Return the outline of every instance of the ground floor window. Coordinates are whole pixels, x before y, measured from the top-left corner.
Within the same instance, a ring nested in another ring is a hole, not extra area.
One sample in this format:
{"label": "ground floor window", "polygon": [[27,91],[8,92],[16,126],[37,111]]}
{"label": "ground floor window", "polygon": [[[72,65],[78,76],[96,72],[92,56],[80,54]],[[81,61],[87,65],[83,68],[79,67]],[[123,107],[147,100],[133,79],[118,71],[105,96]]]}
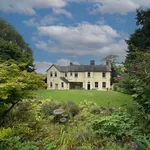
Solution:
{"label": "ground floor window", "polygon": [[63,89],[64,87],[64,83],[62,81],[61,86]]}
{"label": "ground floor window", "polygon": [[53,86],[53,83],[51,81],[50,83],[50,88],[54,87]]}
{"label": "ground floor window", "polygon": [[95,88],[98,88],[98,82],[95,82]]}
{"label": "ground floor window", "polygon": [[102,82],[102,88],[106,88],[106,82]]}

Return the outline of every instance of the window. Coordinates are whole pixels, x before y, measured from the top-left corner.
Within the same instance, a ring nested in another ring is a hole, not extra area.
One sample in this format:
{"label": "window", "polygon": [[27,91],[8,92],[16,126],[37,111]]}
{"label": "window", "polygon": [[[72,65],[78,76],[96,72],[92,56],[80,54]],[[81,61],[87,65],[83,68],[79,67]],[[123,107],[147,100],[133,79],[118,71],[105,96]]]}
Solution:
{"label": "window", "polygon": [[53,75],[52,71],[51,73],[50,71],[50,77],[54,76]]}
{"label": "window", "polygon": [[65,72],[65,77],[67,77],[67,72]]}
{"label": "window", "polygon": [[61,82],[61,87],[64,88],[64,84],[65,83]]}
{"label": "window", "polygon": [[102,74],[103,79],[104,78],[106,78],[106,73],[104,71]]}
{"label": "window", "polygon": [[90,72],[88,72],[88,77],[90,77]]}
{"label": "window", "polygon": [[52,82],[50,82],[50,88],[54,87],[53,86]]}
{"label": "window", "polygon": [[106,82],[102,82],[102,88],[106,88]]}
{"label": "window", "polygon": [[70,76],[72,76],[72,72],[70,72]]}
{"label": "window", "polygon": [[55,77],[57,77],[57,72],[55,72]]}
{"label": "window", "polygon": [[76,71],[75,75],[76,79],[78,77],[78,73]]}
{"label": "window", "polygon": [[95,88],[98,88],[98,82],[95,82]]}

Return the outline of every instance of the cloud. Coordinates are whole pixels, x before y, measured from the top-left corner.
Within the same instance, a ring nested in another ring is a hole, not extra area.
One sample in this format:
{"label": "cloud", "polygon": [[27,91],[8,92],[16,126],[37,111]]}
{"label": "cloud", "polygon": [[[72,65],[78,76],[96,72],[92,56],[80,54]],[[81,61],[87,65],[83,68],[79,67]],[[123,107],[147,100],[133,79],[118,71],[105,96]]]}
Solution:
{"label": "cloud", "polygon": [[72,14],[64,9],[59,8],[55,8],[54,10],[53,8],[53,13],[59,15],[61,14],[67,16],[68,18],[72,18]]}
{"label": "cloud", "polygon": [[[34,62],[35,68],[36,68],[36,72],[42,74],[46,74],[46,70],[53,64],[62,65],[60,66],[65,66],[70,65],[71,60],[65,59],[63,58],[59,60],[58,59],[56,63],[48,62],[43,61],[45,62]],[[79,63],[77,62],[73,62],[73,64],[79,65]]]}
{"label": "cloud", "polygon": [[36,43],[36,47],[40,49],[43,49],[52,53],[64,53],[68,54],[72,56],[82,56],[86,55],[91,56],[99,56],[104,57],[110,54],[114,54],[119,55],[123,60],[126,54],[127,46],[123,39],[122,40],[122,35],[120,34],[115,30],[109,26],[107,25],[95,25],[88,23],[82,23],[77,26],[77,27],[72,26],[66,27],[68,26],[46,26],[38,27],[38,29],[40,37],[44,36],[49,37],[49,41],[44,41],[40,40]]}
{"label": "cloud", "polygon": [[36,14],[36,9],[45,8],[62,8],[66,6],[68,4],[64,1],[66,0],[0,0],[0,10],[4,12],[15,12],[25,14],[32,15]]}
{"label": "cloud", "polygon": [[64,8],[65,7],[69,4],[74,2],[79,3],[87,3],[91,4],[92,10],[89,12],[93,14],[94,13],[100,12],[104,14],[105,13],[113,14],[116,13],[124,15],[130,12],[132,12],[136,10],[137,8],[142,7],[146,8],[150,7],[150,0],[0,0],[0,10],[4,12],[15,12],[25,14],[32,15],[36,14],[36,9],[49,8],[50,8],[54,9],[54,13],[58,14],[62,14],[67,16],[67,17],[71,18],[71,13],[66,11]]}
{"label": "cloud", "polygon": [[93,4],[93,8],[92,11],[89,12],[92,14],[96,14],[94,13],[101,12],[103,14],[107,13],[112,14],[118,13],[122,15],[126,15],[127,13],[135,11],[136,9],[140,7],[141,6],[137,3],[136,3],[132,0],[95,0],[96,3]]}
{"label": "cloud", "polygon": [[58,21],[58,18],[55,17],[50,15],[46,15],[45,17],[41,19],[42,18],[34,18],[36,17],[32,18],[31,18],[28,20],[23,21],[23,23],[27,25],[27,26],[34,27],[41,26],[50,25]]}

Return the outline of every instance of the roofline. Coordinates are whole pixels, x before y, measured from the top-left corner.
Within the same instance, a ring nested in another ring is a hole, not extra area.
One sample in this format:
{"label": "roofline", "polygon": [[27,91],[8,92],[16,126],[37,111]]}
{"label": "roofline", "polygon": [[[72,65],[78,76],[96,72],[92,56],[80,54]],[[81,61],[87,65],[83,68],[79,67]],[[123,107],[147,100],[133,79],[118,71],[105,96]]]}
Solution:
{"label": "roofline", "polygon": [[60,71],[61,72],[57,67],[55,64],[52,64],[46,71],[47,73],[49,69],[54,66],[54,67]]}

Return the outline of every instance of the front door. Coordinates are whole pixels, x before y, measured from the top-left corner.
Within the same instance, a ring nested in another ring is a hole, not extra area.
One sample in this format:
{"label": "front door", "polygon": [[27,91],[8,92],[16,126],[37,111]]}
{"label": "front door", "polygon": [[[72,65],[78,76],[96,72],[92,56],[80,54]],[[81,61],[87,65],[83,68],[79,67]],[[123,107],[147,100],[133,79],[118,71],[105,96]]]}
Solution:
{"label": "front door", "polygon": [[90,90],[90,82],[88,82],[87,87],[88,90]]}

